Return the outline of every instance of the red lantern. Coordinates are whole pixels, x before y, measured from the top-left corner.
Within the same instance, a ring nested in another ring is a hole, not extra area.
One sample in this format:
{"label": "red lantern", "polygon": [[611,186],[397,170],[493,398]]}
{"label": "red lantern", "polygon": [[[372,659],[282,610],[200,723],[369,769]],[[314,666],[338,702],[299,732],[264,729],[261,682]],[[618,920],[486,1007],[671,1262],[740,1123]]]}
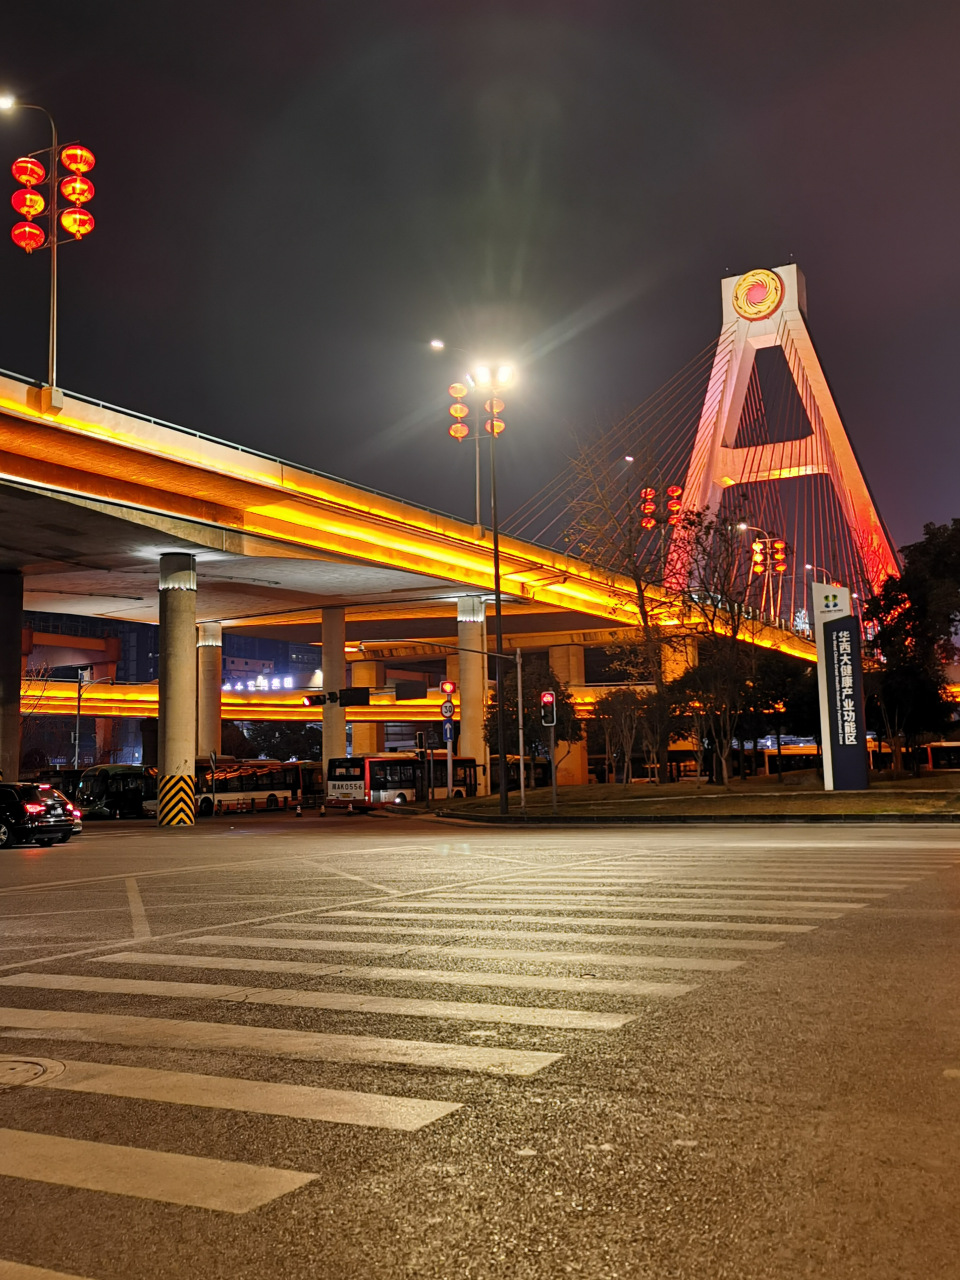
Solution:
{"label": "red lantern", "polygon": [[65,231],[72,235],[78,240],[92,231],[95,224],[93,216],[87,211],[79,208],[72,208],[63,211],[60,216],[60,222]]}
{"label": "red lantern", "polygon": [[95,158],[93,153],[87,148],[79,144],[71,144],[62,149],[60,155],[61,163],[76,174],[84,174],[90,171],[95,165]]}
{"label": "red lantern", "polygon": [[505,423],[498,418],[485,420],[484,427],[487,433],[491,434],[495,437],[499,436],[505,429]]}
{"label": "red lantern", "polygon": [[14,178],[25,186],[31,187],[43,182],[46,176],[46,171],[44,165],[33,157],[21,157],[14,162],[11,169]]}
{"label": "red lantern", "polygon": [[469,434],[469,427],[461,421],[456,421],[449,428],[449,435],[458,442],[462,442]]}
{"label": "red lantern", "polygon": [[32,222],[21,222],[14,225],[11,231],[11,237],[16,245],[24,249],[28,254],[42,247],[46,238],[43,229]]}
{"label": "red lantern", "polygon": [[672,512],[680,512],[682,504],[678,499],[671,499],[667,504],[667,509]]}
{"label": "red lantern", "polygon": [[667,488],[667,496],[671,498],[676,498],[682,496],[682,487],[674,485]]}
{"label": "red lantern", "polygon": [[459,402],[457,402],[450,406],[449,412],[452,416],[458,419],[462,419],[469,415],[469,407]]}
{"label": "red lantern", "polygon": [[448,388],[448,393],[453,397],[459,399],[467,395],[468,389],[466,385],[458,382],[453,382]]}
{"label": "red lantern", "polygon": [[42,213],[46,206],[45,198],[37,191],[27,188],[20,188],[14,192],[11,198],[11,205],[17,213],[30,220]]}
{"label": "red lantern", "polygon": [[641,498],[649,500],[655,498],[656,494],[656,489],[651,487],[646,487],[640,490],[640,494]]}
{"label": "red lantern", "polygon": [[641,527],[648,530],[655,527],[656,523],[655,519],[649,516],[645,516],[641,521]]}
{"label": "red lantern", "polygon": [[60,191],[64,198],[74,205],[86,204],[95,195],[95,188],[91,180],[80,175],[74,175],[62,180],[60,187]]}
{"label": "red lantern", "polygon": [[652,502],[646,502],[641,505],[641,510],[644,514],[651,515],[655,513],[656,509],[656,504]]}
{"label": "red lantern", "polygon": [[679,522],[681,517],[678,515],[670,515],[667,522],[670,525],[677,525]]}
{"label": "red lantern", "polygon": [[487,413],[500,414],[505,407],[505,401],[495,397],[491,400],[484,401],[484,408]]}

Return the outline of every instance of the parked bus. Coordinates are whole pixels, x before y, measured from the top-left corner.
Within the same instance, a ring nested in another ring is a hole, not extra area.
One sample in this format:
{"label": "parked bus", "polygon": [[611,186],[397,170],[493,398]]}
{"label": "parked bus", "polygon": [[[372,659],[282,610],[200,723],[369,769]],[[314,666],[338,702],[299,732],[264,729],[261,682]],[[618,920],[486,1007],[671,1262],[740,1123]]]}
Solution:
{"label": "parked bus", "polygon": [[[258,809],[277,810],[299,802],[301,788],[299,763],[270,760],[242,760],[226,757],[219,760],[214,774],[209,760],[196,760],[195,770],[198,817],[208,817],[220,812],[251,811]],[[157,768],[121,764],[96,766],[84,771],[77,788],[76,802],[84,818],[134,818],[155,816],[157,806]]]}
{"label": "parked bus", "polygon": [[301,790],[301,774],[299,762],[255,759],[241,760],[222,756],[218,761],[215,773],[208,761],[198,760],[196,766],[197,792],[197,812],[199,817],[210,817],[213,813],[263,810],[272,811],[289,808],[299,802]]}
{"label": "parked bus", "polygon": [[326,784],[327,805],[367,810],[371,808],[398,805],[425,800],[427,795],[425,772],[422,758],[418,754],[397,752],[378,755],[364,755],[332,759],[328,765]]}
{"label": "parked bus", "polygon": [[453,788],[448,787],[447,770],[447,757],[445,752],[431,751],[428,757],[426,769],[428,788],[433,799],[463,798],[477,795],[477,765],[475,758],[453,757]]}
{"label": "parked bus", "polygon": [[138,818],[155,814],[157,794],[157,769],[133,765],[113,764],[96,766],[84,770],[77,785],[75,801],[83,819],[118,818]]}

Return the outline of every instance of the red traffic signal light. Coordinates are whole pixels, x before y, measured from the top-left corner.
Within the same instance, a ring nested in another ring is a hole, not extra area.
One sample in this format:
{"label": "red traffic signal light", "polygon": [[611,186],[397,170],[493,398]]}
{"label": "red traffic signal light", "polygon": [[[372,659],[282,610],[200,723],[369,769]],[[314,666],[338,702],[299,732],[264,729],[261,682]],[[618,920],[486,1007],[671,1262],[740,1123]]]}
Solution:
{"label": "red traffic signal light", "polygon": [[557,722],[556,695],[554,690],[544,690],[540,696],[541,724],[545,727],[554,727]]}
{"label": "red traffic signal light", "polygon": [[440,684],[440,690],[445,698],[451,698],[456,691],[457,686],[455,682],[450,680],[443,680]]}

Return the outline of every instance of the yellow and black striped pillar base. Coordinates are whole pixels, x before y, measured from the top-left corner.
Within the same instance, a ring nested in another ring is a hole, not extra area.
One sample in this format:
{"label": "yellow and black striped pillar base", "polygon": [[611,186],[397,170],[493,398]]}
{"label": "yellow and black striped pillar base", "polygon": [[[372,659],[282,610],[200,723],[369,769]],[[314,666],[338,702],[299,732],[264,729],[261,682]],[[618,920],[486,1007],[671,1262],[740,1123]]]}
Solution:
{"label": "yellow and black striped pillar base", "polygon": [[158,779],[158,797],[157,806],[158,826],[194,825],[196,820],[196,783],[194,775],[161,775]]}

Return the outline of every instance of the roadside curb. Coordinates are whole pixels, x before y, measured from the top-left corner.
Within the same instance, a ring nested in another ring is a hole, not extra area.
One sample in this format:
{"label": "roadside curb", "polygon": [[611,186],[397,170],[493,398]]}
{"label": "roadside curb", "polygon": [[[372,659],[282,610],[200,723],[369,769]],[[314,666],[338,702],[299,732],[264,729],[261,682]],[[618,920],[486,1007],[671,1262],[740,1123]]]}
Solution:
{"label": "roadside curb", "polygon": [[535,817],[523,817],[519,815],[471,815],[439,810],[432,816],[441,821],[479,825],[533,827],[568,826],[599,826],[730,825],[809,824],[920,824],[950,825],[960,823],[960,814],[835,814],[709,815],[563,816],[543,815]]}

